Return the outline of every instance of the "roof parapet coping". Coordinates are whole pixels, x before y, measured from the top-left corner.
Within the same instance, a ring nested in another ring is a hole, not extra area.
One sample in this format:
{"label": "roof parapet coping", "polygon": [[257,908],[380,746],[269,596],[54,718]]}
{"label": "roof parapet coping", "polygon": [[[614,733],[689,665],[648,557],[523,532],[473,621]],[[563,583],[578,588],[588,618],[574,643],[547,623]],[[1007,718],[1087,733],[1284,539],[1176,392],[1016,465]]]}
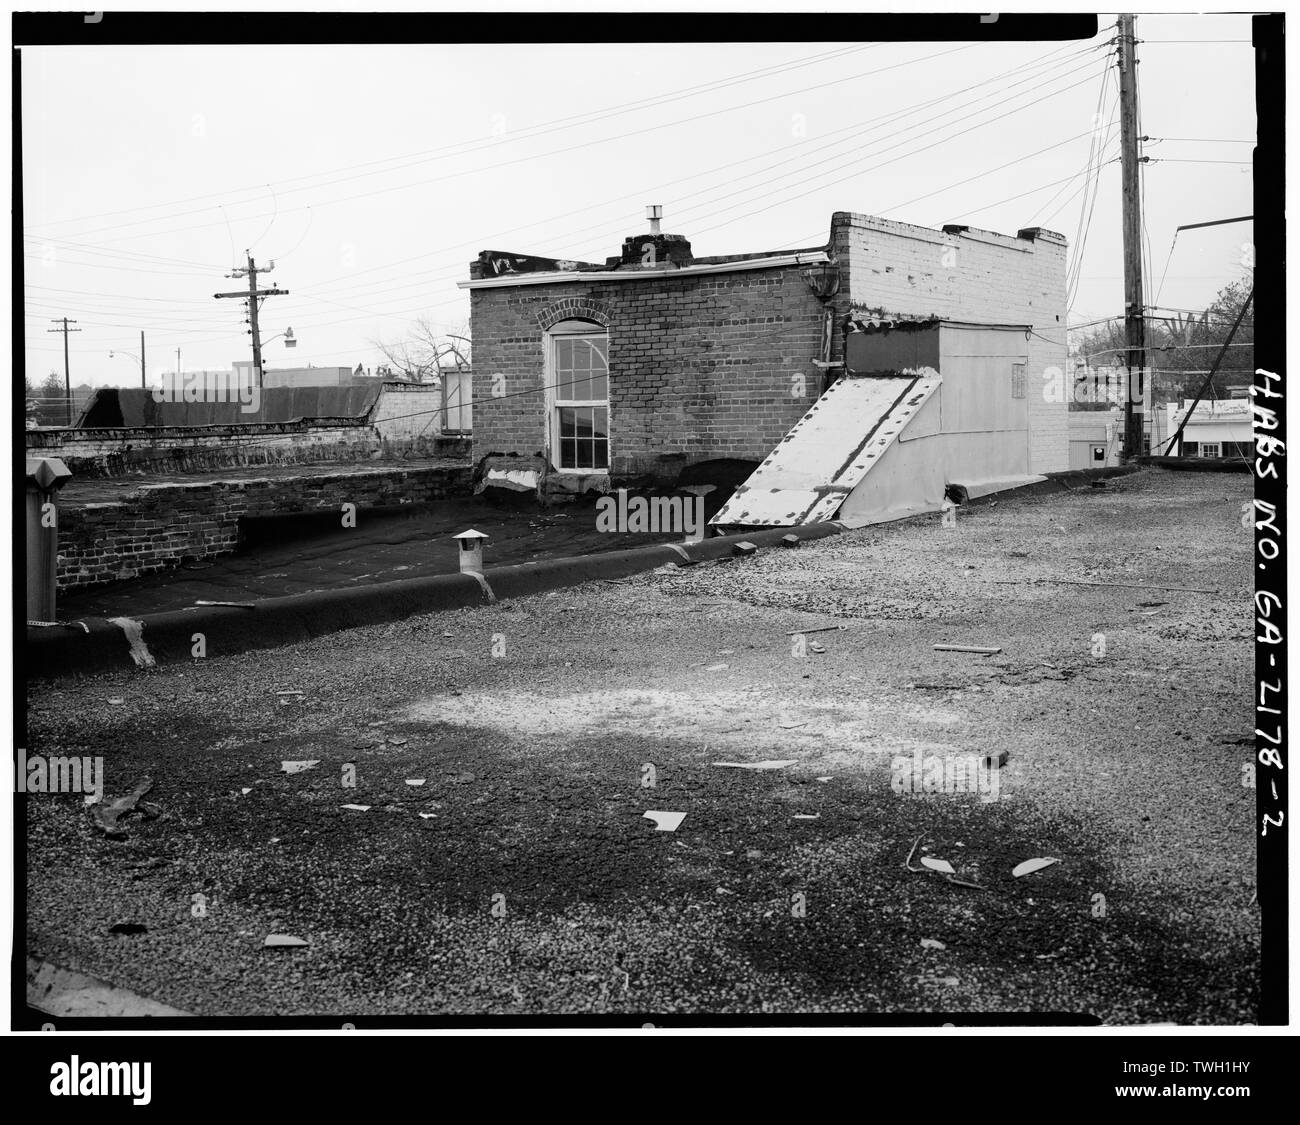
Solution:
{"label": "roof parapet coping", "polygon": [[1032,241],[1040,241],[1050,242],[1057,245],[1064,246],[1068,245],[1068,240],[1063,234],[1040,227],[1023,228],[1017,232],[1017,237]]}
{"label": "roof parapet coping", "polygon": [[1023,228],[1013,235],[983,229],[964,224],[946,224],[937,229],[861,213],[838,211],[832,214],[832,229],[845,226],[871,229],[899,234],[925,241],[943,241],[945,237],[966,237],[1018,249],[1025,249],[1018,242],[1044,241],[1063,246],[1068,242],[1062,234],[1039,227]]}

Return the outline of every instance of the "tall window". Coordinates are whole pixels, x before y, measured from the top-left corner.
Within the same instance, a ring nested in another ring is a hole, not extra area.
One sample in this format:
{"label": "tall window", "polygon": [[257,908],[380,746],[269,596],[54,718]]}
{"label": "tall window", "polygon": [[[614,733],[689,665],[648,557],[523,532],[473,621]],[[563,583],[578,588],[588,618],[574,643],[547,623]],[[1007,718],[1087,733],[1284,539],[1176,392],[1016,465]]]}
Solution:
{"label": "tall window", "polygon": [[598,470],[609,468],[608,413],[608,336],[593,323],[566,321],[552,328],[554,403],[553,429],[555,454],[559,469]]}

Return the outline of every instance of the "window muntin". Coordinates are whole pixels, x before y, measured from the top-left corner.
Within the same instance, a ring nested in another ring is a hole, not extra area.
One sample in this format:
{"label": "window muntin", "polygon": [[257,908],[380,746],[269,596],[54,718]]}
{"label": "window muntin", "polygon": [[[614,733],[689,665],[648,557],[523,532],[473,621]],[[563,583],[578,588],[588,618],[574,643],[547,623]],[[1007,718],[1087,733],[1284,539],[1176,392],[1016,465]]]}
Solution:
{"label": "window muntin", "polygon": [[589,333],[581,335],[564,334],[553,337],[554,427],[558,465],[561,469],[594,471],[609,468],[608,413],[608,337],[604,334]]}

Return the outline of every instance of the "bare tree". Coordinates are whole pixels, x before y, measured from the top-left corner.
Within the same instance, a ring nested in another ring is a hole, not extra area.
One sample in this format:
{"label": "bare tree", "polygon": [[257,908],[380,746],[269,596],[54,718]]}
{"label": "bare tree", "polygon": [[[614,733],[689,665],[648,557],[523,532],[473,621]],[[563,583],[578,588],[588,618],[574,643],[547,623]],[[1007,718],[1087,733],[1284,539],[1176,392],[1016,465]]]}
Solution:
{"label": "bare tree", "polygon": [[[1148,318],[1147,363],[1153,369],[1155,402],[1177,401],[1194,395],[1247,299],[1252,279],[1246,276],[1223,287],[1205,310],[1199,312],[1163,310]],[[1123,367],[1127,351],[1123,322],[1117,318],[1081,333],[1077,338],[1079,360],[1090,367]],[[1248,386],[1253,379],[1253,317],[1247,314],[1239,328],[1209,394],[1214,395],[1234,387]],[[1106,409],[1105,402],[1077,402],[1075,409]]]}
{"label": "bare tree", "polygon": [[467,326],[459,333],[440,333],[425,316],[412,322],[405,334],[399,339],[392,341],[375,338],[370,341],[407,380],[418,383],[435,382],[444,370],[468,370],[470,362],[470,343]]}

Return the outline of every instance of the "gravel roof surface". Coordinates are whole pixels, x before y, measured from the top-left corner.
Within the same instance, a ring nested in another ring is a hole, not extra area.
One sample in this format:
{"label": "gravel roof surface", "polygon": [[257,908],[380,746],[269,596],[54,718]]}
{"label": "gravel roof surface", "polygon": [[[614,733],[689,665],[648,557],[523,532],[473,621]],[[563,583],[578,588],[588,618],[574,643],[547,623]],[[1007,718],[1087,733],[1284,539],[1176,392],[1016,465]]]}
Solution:
{"label": "gravel roof surface", "polygon": [[[1257,1018],[1259,931],[1254,882],[1251,709],[1251,535],[1240,523],[1248,476],[1146,471],[1057,496],[1008,497],[960,509],[953,530],[931,516],[782,550],[341,633],[303,644],[148,673],[117,673],[33,688],[27,754],[104,755],[109,800],[151,776],[161,816],[126,818],[124,841],[100,835],[77,796],[27,796],[27,951],[201,1015],[629,1013],[670,1020],[672,1013],[937,1012],[1059,1013],[1111,1022],[1243,1023]],[[939,792],[899,793],[899,770],[916,758],[961,763],[1006,754],[1005,766]],[[1062,584],[1061,579],[1195,587],[1215,594]],[[655,831],[648,810],[686,813],[676,831]],[[935,643],[1001,647],[995,656],[933,651]],[[303,948],[263,949],[272,932],[305,938]],[[1060,861],[1017,879],[1011,869],[1034,856]],[[794,761],[767,771],[714,766],[713,762]],[[286,775],[282,760],[318,760],[315,767]],[[921,860],[948,861],[957,883]]]}

